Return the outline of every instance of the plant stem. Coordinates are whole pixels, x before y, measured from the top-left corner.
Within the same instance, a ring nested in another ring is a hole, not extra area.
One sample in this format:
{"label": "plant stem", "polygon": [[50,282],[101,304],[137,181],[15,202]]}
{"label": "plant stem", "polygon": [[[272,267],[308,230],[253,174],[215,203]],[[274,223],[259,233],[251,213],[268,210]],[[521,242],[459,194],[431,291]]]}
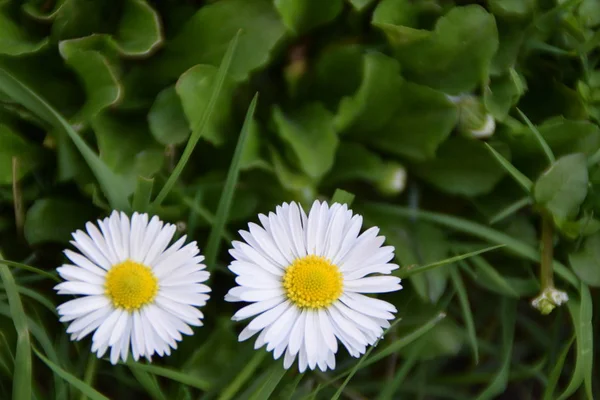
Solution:
{"label": "plant stem", "polygon": [[541,252],[540,275],[541,291],[543,292],[546,288],[550,288],[554,287],[553,278],[553,223],[550,217],[545,212],[542,216],[541,239]]}

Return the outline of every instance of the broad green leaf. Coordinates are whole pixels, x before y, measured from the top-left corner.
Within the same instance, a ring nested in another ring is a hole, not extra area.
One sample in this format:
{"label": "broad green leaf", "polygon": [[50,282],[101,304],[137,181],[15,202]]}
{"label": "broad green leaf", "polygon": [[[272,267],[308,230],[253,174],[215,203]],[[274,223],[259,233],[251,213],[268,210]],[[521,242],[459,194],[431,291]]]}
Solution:
{"label": "broad green leaf", "polygon": [[345,191],[341,189],[336,189],[331,199],[331,203],[336,203],[345,204],[350,208],[351,205],[355,198],[355,194]]}
{"label": "broad green leaf", "polygon": [[48,43],[48,38],[39,40],[28,34],[24,27],[14,22],[0,7],[0,55],[17,56],[21,56],[27,54],[36,52],[44,48]]}
{"label": "broad green leaf", "polygon": [[373,0],[347,0],[357,11],[361,11],[366,8],[369,4],[373,2]]}
{"label": "broad green leaf", "polygon": [[[414,165],[413,171],[419,176],[439,189],[447,193],[471,197],[489,193],[505,174],[505,171],[489,153],[484,143],[479,141],[460,137],[452,137],[440,146],[435,159]],[[500,143],[494,147],[508,160],[508,148]]]}
{"label": "broad green leaf", "polygon": [[520,98],[524,93],[526,89],[524,80],[512,67],[506,74],[491,79],[490,83],[484,89],[483,101],[486,108],[494,117],[497,121],[504,121],[508,115],[513,106],[516,105]]}
{"label": "broad green leaf", "polygon": [[285,28],[270,0],[230,0],[211,3],[200,8],[168,43],[153,67],[161,79],[174,79],[191,67],[197,64],[210,64],[215,66],[219,64],[225,53],[228,45],[241,29],[240,43],[231,65],[230,75],[234,81],[243,81],[248,77],[249,73],[262,67],[269,61],[273,49],[285,35]]}
{"label": "broad green leaf", "polygon": [[583,154],[573,154],[562,157],[550,166],[537,180],[534,187],[534,196],[537,203],[545,208],[554,216],[555,220],[562,221],[570,219],[576,215],[587,194],[588,178],[588,174],[586,158]]}
{"label": "broad green leaf", "polygon": [[32,370],[31,349],[30,336],[27,319],[13,275],[6,265],[0,265],[0,276],[4,284],[10,308],[11,319],[17,332],[16,351],[12,381],[12,400],[30,399],[32,395]]}
{"label": "broad green leaf", "polygon": [[342,44],[325,48],[319,55],[315,62],[314,69],[314,75],[307,89],[312,94],[317,96],[330,109],[337,109],[339,103],[342,98],[357,95],[363,81],[366,77],[365,67],[367,66],[367,59],[362,46],[355,44]]}
{"label": "broad green leaf", "polygon": [[127,183],[127,195],[133,194],[138,177],[151,177],[160,170],[164,161],[164,151],[152,138],[145,120],[134,114],[120,114],[104,112],[95,117],[92,122],[96,135],[101,159],[119,176]]}
{"label": "broad green leaf", "polygon": [[472,90],[487,80],[491,61],[498,47],[498,35],[494,18],[482,7],[478,5],[470,5],[462,7],[454,7],[446,14],[438,19],[433,32],[427,34],[419,32],[418,40],[397,41],[391,42],[395,49],[396,57],[400,60],[405,76],[411,80],[444,91],[449,94],[457,94]]}
{"label": "broad green leaf", "polygon": [[[218,68],[211,65],[198,65],[190,69],[180,76],[175,87],[177,94],[178,95],[190,129],[198,125],[207,107],[210,100],[211,92],[217,78]],[[213,112],[203,132],[203,137],[214,144],[217,145],[223,144],[230,119],[230,110],[233,91],[233,85],[230,81],[226,79],[222,87]]]}
{"label": "broad green leaf", "polygon": [[64,134],[68,135],[88,164],[90,168],[98,180],[105,195],[114,209],[121,210],[128,210],[129,204],[125,182],[110,169],[73,129],[69,123],[43,99],[20,81],[5,70],[0,68],[0,89],[7,94],[13,99],[29,109]]}
{"label": "broad green leaf", "polygon": [[586,239],[583,246],[580,250],[569,255],[569,262],[574,271],[581,280],[588,285],[598,287],[600,287],[600,234],[596,234]]}
{"label": "broad green leaf", "polygon": [[37,147],[12,130],[9,126],[0,124],[0,185],[8,185],[12,183],[13,179],[13,156],[18,159],[17,179],[20,179],[29,173],[39,164],[41,155],[41,150]]}
{"label": "broad green leaf", "polygon": [[594,340],[594,336],[592,320],[593,318],[593,303],[590,291],[586,284],[582,282],[580,286],[581,299],[572,298],[566,303],[572,318],[576,340],[576,361],[574,370],[569,383],[567,387],[558,398],[560,400],[568,399],[584,383],[587,398],[592,399],[593,358],[594,354],[593,348]]}
{"label": "broad green leaf", "polygon": [[128,56],[136,57],[149,56],[161,46],[163,41],[161,21],[157,12],[144,0],[124,0],[123,7],[118,27],[114,37],[109,38],[114,41],[116,49],[121,53]]}
{"label": "broad green leaf", "polygon": [[[101,32],[107,30],[102,28],[107,21],[115,22],[114,19],[116,15],[107,11],[105,7],[105,3],[99,2],[93,2],[82,0],[64,0],[61,6],[56,9],[54,13],[54,20],[52,25],[51,36],[54,40],[58,42],[69,39],[82,38],[91,35],[95,32]],[[87,18],[80,18],[83,14]]]}
{"label": "broad green leaf", "polygon": [[362,68],[362,81],[359,88],[352,96],[346,97],[340,103],[335,120],[336,129],[340,131],[350,130],[364,136],[383,128],[398,107],[396,103],[399,99],[399,95],[402,88],[403,79],[400,75],[400,66],[396,60],[377,52],[372,52],[363,55]]}
{"label": "broad green leaf", "polygon": [[326,1],[316,0],[275,0],[274,4],[284,23],[289,30],[296,34],[300,34],[308,31],[318,26],[328,23],[337,17],[343,9],[343,0],[330,0]]}
{"label": "broad green leaf", "polygon": [[28,243],[33,246],[48,242],[54,242],[68,244],[71,239],[71,233],[78,229],[83,229],[85,223],[94,217],[97,213],[94,209],[84,202],[62,198],[44,198],[35,201],[26,214],[24,229],[24,234]]}
{"label": "broad green leaf", "polygon": [[583,0],[577,9],[577,13],[580,20],[583,25],[591,28],[600,24],[600,3],[594,0]]}
{"label": "broad green leaf", "polygon": [[332,168],[338,144],[338,140],[333,121],[333,117],[322,105],[314,103],[303,107],[289,113],[283,111],[278,107],[273,108],[273,120],[277,128],[277,132],[292,151],[298,163],[299,168],[317,182],[320,178]]}
{"label": "broad green leaf", "polygon": [[369,135],[365,141],[382,151],[389,152],[418,161],[430,159],[434,157],[440,146],[449,136],[457,121],[458,115],[458,110],[454,103],[444,94],[424,86],[406,82],[401,88],[395,99],[391,99],[395,107],[393,115],[389,121],[382,129]]}
{"label": "broad green leaf", "polygon": [[418,6],[413,2],[409,0],[381,0],[378,4],[373,13],[372,20],[372,24],[379,27],[383,25],[395,25],[399,27],[406,27],[413,28],[417,26],[418,22]]}
{"label": "broad green leaf", "polygon": [[521,18],[526,17],[534,11],[536,5],[535,0],[488,0],[488,4],[491,12],[495,15],[500,17],[513,18]]}
{"label": "broad green leaf", "polygon": [[158,94],[148,114],[148,120],[150,131],[156,141],[164,145],[175,145],[180,144],[186,141],[190,134],[190,129],[188,125],[181,101],[177,94],[174,86],[169,86]]}
{"label": "broad green leaf", "polygon": [[417,354],[418,359],[423,361],[433,359],[440,357],[451,357],[457,354],[462,348],[464,340],[464,335],[461,328],[453,320],[445,319],[415,341],[414,345],[405,351],[410,354],[413,349],[420,349],[418,356]]}
{"label": "broad green leaf", "polygon": [[297,197],[301,197],[302,201],[307,203],[315,199],[316,193],[315,184],[311,178],[304,174],[294,170],[292,168],[279,154],[272,146],[270,149],[271,161],[273,164],[273,170],[281,185],[285,188],[295,193]]}
{"label": "broad green leaf", "polygon": [[113,57],[108,56],[97,50],[97,46],[101,46],[101,36],[89,36],[84,38],[67,40],[60,42],[59,50],[66,63],[76,72],[85,89],[87,100],[78,114],[87,122],[105,108],[116,105],[121,101],[123,94],[123,88],[119,80],[119,69]]}

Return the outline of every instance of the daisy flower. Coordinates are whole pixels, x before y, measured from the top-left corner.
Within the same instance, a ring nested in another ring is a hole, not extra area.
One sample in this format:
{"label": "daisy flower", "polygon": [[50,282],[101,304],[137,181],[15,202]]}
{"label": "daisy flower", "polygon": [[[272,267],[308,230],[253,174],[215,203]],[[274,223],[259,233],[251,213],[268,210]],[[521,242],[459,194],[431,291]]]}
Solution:
{"label": "daisy flower", "polygon": [[243,341],[258,333],[254,348],[265,346],[278,359],[284,354],[284,368],[289,368],[298,356],[300,372],[318,367],[323,371],[335,368],[335,355],[338,350],[338,339],[353,357],[359,357],[383,335],[383,329],[389,327],[397,309],[391,304],[362,294],[391,292],[402,289],[399,278],[385,275],[399,267],[389,263],[394,258],[394,248],[390,246],[381,247],[386,238],[378,236],[379,228],[373,227],[359,235],[363,217],[354,214],[346,205],[322,203],[315,201],[308,215],[294,202],[278,206],[275,213],[259,216],[262,227],[253,223],[249,223],[249,231],[239,231],[245,242],[234,241],[230,253],[235,259],[228,268],[237,275],[237,286],[231,289],[226,296],[227,301],[253,303],[240,309],[231,319],[237,321],[255,317],[240,334],[239,340]]}
{"label": "daisy flower", "polygon": [[175,349],[183,334],[189,335],[194,334],[190,326],[201,326],[203,315],[196,307],[205,305],[211,288],[201,283],[210,278],[202,259],[195,241],[184,246],[185,235],[167,248],[176,230],[175,225],[162,223],[156,215],[149,220],[148,214],[134,213],[131,220],[125,214],[114,211],[110,217],[97,222],[98,227],[90,222],[86,224],[87,234],[80,230],[73,233],[73,245],[79,252],[65,250],[65,254],[72,263],[57,268],[58,273],[65,281],[55,287],[59,294],[83,296],[63,303],[57,308],[61,322],[70,322],[67,331],[73,340],[80,340],[93,332],[91,349],[100,359],[110,347],[110,362],[115,365],[120,358],[126,362],[130,349],[135,360],[144,357],[150,361],[153,354],[170,355],[171,348]]}

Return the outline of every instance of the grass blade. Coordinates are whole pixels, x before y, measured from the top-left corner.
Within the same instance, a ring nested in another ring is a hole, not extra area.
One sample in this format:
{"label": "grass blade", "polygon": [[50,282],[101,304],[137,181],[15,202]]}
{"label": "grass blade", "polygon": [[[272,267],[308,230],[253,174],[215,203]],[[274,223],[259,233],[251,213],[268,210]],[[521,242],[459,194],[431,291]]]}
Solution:
{"label": "grass blade", "polygon": [[554,393],[556,387],[561,374],[566,359],[568,355],[570,349],[575,339],[574,335],[564,347],[557,360],[552,370],[548,379],[548,383],[546,386],[543,397],[543,400],[551,400],[555,398]]}
{"label": "grass blade", "polygon": [[452,267],[450,270],[450,277],[456,290],[463,315],[467,331],[469,342],[472,349],[475,364],[479,364],[479,352],[475,327],[474,321],[467,294],[463,281],[456,267]]}
{"label": "grass blade", "polygon": [[177,181],[189,159],[207,124],[211,117],[217,101],[219,97],[232,61],[234,55],[237,48],[241,31],[239,30],[230,43],[224,56],[217,72],[215,81],[211,96],[202,117],[194,128],[188,141],[181,157],[174,169],[154,201],[152,206],[156,207],[160,206]]}
{"label": "grass blade", "polygon": [[496,292],[506,296],[517,298],[519,297],[519,294],[497,270],[483,258],[476,256],[471,259],[471,263],[475,266],[477,272],[479,272],[484,275],[487,282],[494,286]]}
{"label": "grass blade", "polygon": [[167,400],[158,383],[154,375],[142,370],[130,367],[129,368],[132,373],[136,379],[140,384],[146,391],[154,400]]}
{"label": "grass blade", "polygon": [[103,395],[87,384],[51,361],[44,356],[34,348],[33,350],[37,357],[45,363],[52,371],[56,373],[66,381],[72,386],[80,391],[87,396],[90,400],[109,400],[109,398]]}
{"label": "grass blade", "polygon": [[347,204],[349,208],[350,207],[355,198],[355,195],[349,192],[345,191],[341,189],[336,189],[332,198],[331,201],[333,203]]}
{"label": "grass blade", "polygon": [[[404,361],[401,368],[397,371],[395,375],[391,381],[387,383],[378,396],[377,400],[392,400],[394,395],[410,371],[414,366],[418,360],[418,356],[420,355],[420,351],[417,350],[410,353]],[[425,342],[418,345],[419,349],[422,348]]]}
{"label": "grass blade", "polygon": [[588,399],[593,399],[592,386],[593,350],[592,299],[588,286],[581,282],[580,295],[581,293],[581,299],[570,299],[567,303],[568,309],[571,315],[574,327],[576,340],[576,362],[574,371],[570,381],[567,387],[558,399],[561,400],[569,398],[584,382],[586,394]]}
{"label": "grass blade", "polygon": [[262,362],[267,354],[267,352],[262,351],[258,351],[254,356],[244,367],[236,376],[234,380],[223,390],[222,390],[218,400],[229,400],[233,398],[238,392],[247,380],[251,377]]}
{"label": "grass blade", "polygon": [[482,392],[477,398],[477,400],[492,399],[504,392],[508,383],[514,338],[514,333],[516,318],[516,301],[508,298],[502,298],[501,309],[502,343],[502,350],[503,358],[501,366],[494,379]]}
{"label": "grass blade", "polygon": [[218,206],[214,223],[209,236],[205,252],[207,268],[211,269],[215,264],[224,228],[228,217],[240,170],[240,164],[254,114],[258,98],[258,92],[254,97],[248,109],[235,150]]}
{"label": "grass blade", "polygon": [[396,275],[402,278],[406,278],[416,274],[430,270],[444,265],[451,264],[455,262],[479,255],[480,254],[494,250],[506,246],[503,244],[496,245],[486,248],[468,253],[456,256],[429,264],[421,266],[414,265],[405,267],[399,271]]}
{"label": "grass blade", "polygon": [[161,376],[204,391],[208,391],[211,387],[211,383],[201,379],[196,376],[188,375],[188,374],[171,369],[154,365],[138,363],[132,361],[128,361],[127,364],[129,367],[151,373],[155,375]]}
{"label": "grass blade", "polygon": [[278,362],[271,367],[267,376],[264,383],[250,396],[249,400],[269,400],[272,394],[287,371]]}
{"label": "grass blade", "polygon": [[17,334],[17,338],[15,362],[13,377],[13,388],[12,395],[14,400],[31,399],[32,393],[32,371],[31,346],[26,314],[25,314],[15,281],[9,269],[6,265],[0,265],[0,276],[4,282],[5,288],[8,298],[11,316]]}
{"label": "grass blade", "polygon": [[4,69],[0,68],[0,91],[4,92],[15,101],[31,111],[55,128],[69,136],[91,169],[99,183],[106,197],[114,209],[121,210],[129,210],[130,206],[127,196],[126,184],[124,180],[113,172],[86,143],[83,139],[59,113],[55,110],[43,99],[37,94]]}
{"label": "grass blade", "polygon": [[[523,257],[532,261],[536,262],[540,261],[539,251],[524,243],[504,233],[465,219],[444,214],[407,208],[403,207],[380,203],[369,203],[361,206],[364,215],[380,215],[386,218],[395,217],[406,219],[416,218],[450,228],[456,231],[465,233],[493,243],[506,245],[506,248]],[[579,291],[580,286],[579,281],[572,271],[558,261],[554,260],[553,264],[554,272]]]}
{"label": "grass blade", "polygon": [[555,163],[555,157],[550,147],[543,137],[539,131],[532,123],[526,115],[518,108],[516,109],[520,116],[523,120],[528,126],[536,138],[546,156],[550,164]]}
{"label": "grass blade", "polygon": [[485,144],[488,149],[500,164],[513,178],[518,184],[524,188],[527,193],[531,193],[533,187],[533,183],[530,179],[519,171],[507,160],[491,146],[486,143]]}
{"label": "grass blade", "polygon": [[8,260],[0,259],[0,264],[3,264],[9,267],[20,268],[37,274],[51,279],[57,282],[61,282],[61,281],[57,274],[48,272],[35,267],[20,263]]}
{"label": "grass blade", "polygon": [[524,207],[532,203],[530,196],[525,196],[527,197],[522,198],[511,204],[499,212],[491,218],[490,217],[489,223],[492,225],[497,223],[515,213]]}

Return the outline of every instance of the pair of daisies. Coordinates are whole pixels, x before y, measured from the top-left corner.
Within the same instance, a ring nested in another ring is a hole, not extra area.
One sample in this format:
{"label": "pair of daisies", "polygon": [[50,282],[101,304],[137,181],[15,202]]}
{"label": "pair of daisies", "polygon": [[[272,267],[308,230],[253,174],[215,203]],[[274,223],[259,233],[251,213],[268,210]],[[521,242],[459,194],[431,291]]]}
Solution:
{"label": "pair of daisies", "polygon": [[[387,276],[399,266],[390,263],[394,256],[393,246],[382,246],[385,239],[374,226],[361,234],[362,218],[343,205],[315,201],[308,215],[294,202],[278,206],[275,213],[259,216],[261,226],[250,222],[248,231],[240,231],[243,242],[234,241],[230,253],[234,259],[229,266],[237,284],[226,296],[225,301],[252,303],[238,310],[232,319],[236,321],[253,318],[239,336],[240,342],[258,334],[254,348],[265,346],[278,359],[283,355],[286,370],[298,359],[300,372],[318,367],[323,371],[335,368],[335,357],[339,341],[353,357],[358,357],[383,334],[396,310],[392,304],[363,294],[391,292],[401,289],[400,278]],[[176,231],[175,225],[162,223],[158,217],[135,213],[131,218],[116,211],[96,225],[87,222],[86,233],[79,230],[74,233],[72,244],[78,251],[64,251],[72,264],[65,264],[56,270],[65,281],[55,287],[59,294],[81,296],[60,305],[58,309],[62,322],[70,322],[67,331],[73,340],[80,340],[92,333],[92,350],[100,358],[108,352],[112,364],[126,360],[130,351],[134,358],[169,355],[183,336],[193,334],[191,326],[202,326],[203,313],[197,308],[204,306],[209,298],[210,289],[205,283],[210,278],[195,241],[185,245],[185,235],[169,246]]]}

